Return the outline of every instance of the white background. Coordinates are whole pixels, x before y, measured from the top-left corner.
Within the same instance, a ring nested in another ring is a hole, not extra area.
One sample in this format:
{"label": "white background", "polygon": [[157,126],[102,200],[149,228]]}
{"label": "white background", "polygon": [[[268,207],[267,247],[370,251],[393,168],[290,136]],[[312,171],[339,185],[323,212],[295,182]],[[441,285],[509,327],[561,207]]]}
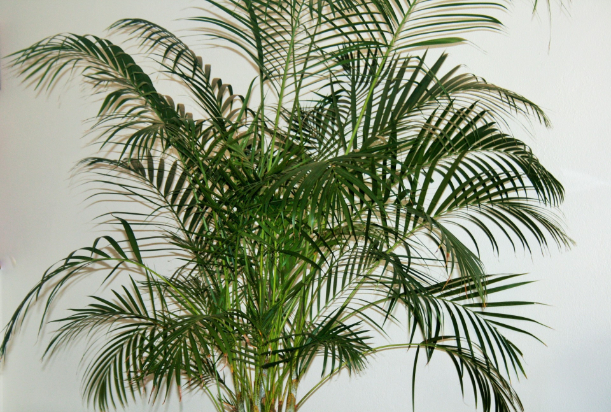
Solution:
{"label": "white background", "polygon": [[[519,1],[506,18],[506,33],[472,36],[476,45],[451,49],[452,62],[465,64],[467,70],[526,96],[544,107],[555,126],[550,131],[536,126],[533,140],[524,134],[544,164],[564,182],[567,193],[562,209],[569,232],[577,245],[569,252],[552,251],[547,257],[508,253],[486,260],[487,267],[495,271],[529,272],[538,281],[524,289],[525,297],[549,304],[528,311],[551,328],[534,329],[547,345],[518,338],[524,350],[527,378],[514,383],[528,412],[611,411],[611,276],[609,252],[611,227],[611,164],[609,160],[611,117],[611,0],[581,0],[569,5],[567,12],[553,7],[550,20],[544,11],[533,19],[527,1]],[[86,193],[71,170],[77,161],[92,151],[83,135],[88,127],[84,120],[94,115],[96,107],[75,81],[49,95],[39,95],[22,85],[3,67],[0,74],[0,257],[14,256],[18,266],[0,271],[2,325],[6,322],[19,301],[49,265],[76,248],[89,245],[102,229],[91,222],[97,210],[85,201]],[[175,20],[197,14],[187,8],[204,4],[196,1],[76,0],[0,0],[0,55],[5,56],[47,36],[61,32],[103,34],[106,27],[121,17],[143,17],[180,33],[185,24]],[[77,346],[45,363],[40,361],[46,339],[36,336],[37,322],[33,317],[11,346],[8,359],[2,367],[0,408],[1,412],[54,411],[80,411],[86,408],[80,396],[80,378],[77,372],[81,348]],[[322,388],[301,411],[411,411],[411,353],[397,352],[377,356],[365,373],[353,377],[341,376]],[[451,363],[439,355],[430,365],[420,368],[417,382],[416,411],[473,411],[474,401],[469,395],[463,399]],[[250,79],[250,74],[226,53],[219,50],[200,50],[205,62],[213,64],[213,74],[243,90]],[[213,411],[202,397],[186,397],[179,406],[174,400],[153,409],[161,411]],[[85,295],[96,293],[96,283],[78,284],[54,313],[59,316],[67,306],[77,307],[86,301]],[[145,402],[128,410],[151,410]]]}

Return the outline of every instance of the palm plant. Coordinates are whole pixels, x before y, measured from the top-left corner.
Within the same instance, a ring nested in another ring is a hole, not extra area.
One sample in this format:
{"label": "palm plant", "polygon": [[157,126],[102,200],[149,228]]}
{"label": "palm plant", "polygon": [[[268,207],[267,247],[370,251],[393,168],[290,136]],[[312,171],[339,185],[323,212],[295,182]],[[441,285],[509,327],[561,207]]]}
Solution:
{"label": "palm plant", "polygon": [[[86,368],[84,396],[102,411],[125,404],[133,397],[147,393],[154,399],[167,396],[173,388],[206,391],[218,411],[296,412],[320,385],[342,370],[362,371],[371,355],[390,348],[411,348],[427,359],[441,351],[451,358],[461,381],[470,381],[475,398],[485,411],[521,410],[522,406],[508,379],[523,372],[520,351],[505,332],[532,334],[521,325],[532,320],[512,313],[511,308],[531,303],[494,297],[499,293],[526,284],[518,274],[496,275],[485,272],[477,242],[486,241],[498,254],[500,237],[525,248],[570,244],[553,211],[563,201],[563,186],[543,167],[526,144],[509,133],[509,119],[534,119],[548,126],[548,119],[539,107],[526,98],[454,68],[444,70],[445,53],[430,59],[425,49],[462,43],[461,31],[501,29],[501,22],[493,16],[511,1],[476,3],[453,0],[345,0],[337,2],[290,0],[208,0],[205,16],[192,18],[208,38],[235,48],[258,72],[248,89],[240,96],[176,36],[156,24],[140,19],[124,19],[111,26],[113,32],[128,33],[141,52],[158,63],[159,72],[182,84],[192,99],[185,105],[160,94],[141,66],[122,48],[101,37],[66,34],[50,37],[12,55],[12,66],[37,88],[50,88],[66,73],[80,72],[95,93],[104,95],[95,126],[106,155],[85,159],[82,165],[111,198],[122,197],[149,208],[110,215],[125,237],[103,236],[51,267],[20,304],[6,328],[0,356],[33,302],[46,297],[46,308],[73,278],[101,274],[111,284],[112,297],[98,297],[61,320],[45,354],[80,338],[104,337],[90,340],[91,361]],[[400,322],[397,307],[405,309],[409,340],[378,346],[389,322]],[[160,254],[174,256],[176,266],[160,274],[149,261]],[[305,374],[322,368],[321,382],[307,392],[298,390]]]}

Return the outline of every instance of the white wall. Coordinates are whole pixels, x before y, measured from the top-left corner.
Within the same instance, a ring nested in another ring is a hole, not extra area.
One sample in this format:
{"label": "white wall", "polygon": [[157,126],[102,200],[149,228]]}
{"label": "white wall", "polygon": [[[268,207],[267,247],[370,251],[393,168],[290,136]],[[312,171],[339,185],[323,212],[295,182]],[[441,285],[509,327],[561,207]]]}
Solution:
{"label": "white wall", "polygon": [[[527,411],[549,412],[580,411],[599,412],[611,410],[611,316],[609,254],[611,226],[611,176],[610,149],[611,77],[609,73],[611,35],[611,0],[582,0],[569,6],[569,12],[553,11],[551,30],[546,17],[532,19],[526,2],[521,2],[507,19],[506,35],[480,35],[475,39],[478,46],[451,50],[453,62],[465,63],[468,69],[492,82],[524,94],[546,109],[555,127],[549,131],[536,127],[533,143],[536,152],[565,185],[568,193],[563,208],[570,233],[578,245],[568,253],[553,252],[551,258],[506,255],[486,262],[491,271],[528,271],[539,281],[523,291],[528,297],[551,305],[529,312],[554,329],[538,329],[547,347],[530,340],[522,340],[528,377],[515,385]],[[71,167],[91,150],[81,137],[88,126],[82,122],[96,111],[77,86],[57,89],[50,97],[34,95],[5,70],[1,71],[0,110],[0,257],[13,255],[19,264],[13,269],[0,271],[2,324],[44,269],[70,251],[89,244],[101,230],[90,223],[97,210],[85,207],[83,190],[71,176]],[[121,17],[144,17],[172,29],[184,27],[174,19],[192,14],[184,8],[199,5],[196,1],[180,0],[61,0],[0,0],[0,55],[6,55],[54,33],[65,32],[103,34],[103,29]],[[14,342],[2,371],[1,412],[84,410],[77,368],[80,354],[78,347],[44,364],[40,362],[45,338],[36,339],[36,322],[32,321]],[[338,378],[321,390],[302,411],[403,411],[411,409],[411,354],[399,353],[380,355],[364,375]],[[422,369],[417,382],[417,411],[472,411],[473,399],[462,399],[451,364],[441,357]],[[227,80],[238,86],[247,80],[221,51],[201,53]],[[194,398],[173,409],[171,402],[157,410],[211,410],[204,399]],[[89,285],[78,285],[70,297],[73,306],[84,299],[78,292],[95,293]],[[130,410],[146,410],[144,404]],[[59,315],[65,304],[55,309]]]}

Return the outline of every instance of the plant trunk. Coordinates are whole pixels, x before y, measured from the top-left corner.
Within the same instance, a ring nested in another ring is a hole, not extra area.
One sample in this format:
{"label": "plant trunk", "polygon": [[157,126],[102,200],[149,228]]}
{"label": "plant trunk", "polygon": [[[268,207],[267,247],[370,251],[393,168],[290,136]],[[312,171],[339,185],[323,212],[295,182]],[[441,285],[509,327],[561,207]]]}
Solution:
{"label": "plant trunk", "polygon": [[287,399],[286,412],[295,412],[296,408],[296,400],[297,390],[299,382],[298,381],[297,374],[293,373],[292,379]]}
{"label": "plant trunk", "polygon": [[236,401],[237,403],[237,411],[240,412],[247,412],[245,411],[244,402],[241,393],[239,393],[238,392]]}

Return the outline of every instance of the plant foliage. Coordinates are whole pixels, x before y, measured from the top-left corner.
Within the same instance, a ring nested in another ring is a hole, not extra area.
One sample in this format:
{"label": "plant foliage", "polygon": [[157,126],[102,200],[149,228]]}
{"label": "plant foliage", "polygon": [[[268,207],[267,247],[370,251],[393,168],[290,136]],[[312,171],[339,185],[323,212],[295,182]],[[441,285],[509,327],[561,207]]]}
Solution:
{"label": "plant foliage", "polygon": [[[117,407],[140,395],[163,398],[174,389],[206,391],[218,411],[296,412],[314,391],[297,394],[304,375],[321,366],[321,385],[340,370],[361,371],[370,355],[387,348],[411,348],[427,360],[440,351],[451,358],[461,383],[466,382],[483,411],[521,410],[522,406],[508,379],[523,372],[520,351],[505,333],[529,333],[523,326],[533,321],[511,312],[516,307],[534,303],[496,298],[497,294],[528,283],[519,275],[487,274],[480,258],[480,242],[488,242],[495,253],[505,244],[527,249],[570,244],[553,211],[563,200],[563,186],[545,169],[526,144],[509,133],[509,119],[531,119],[549,125],[544,112],[529,99],[445,64],[447,55],[436,50],[464,42],[463,33],[474,30],[499,31],[502,26],[496,16],[510,1],[472,3],[460,0],[218,0],[207,0],[204,15],[191,19],[212,43],[230,45],[248,61],[243,71],[256,70],[251,86],[239,94],[179,38],[156,24],[140,19],[124,19],[111,26],[113,34],[128,33],[130,42],[158,65],[160,72],[182,85],[190,100],[185,105],[159,93],[150,76],[125,49],[102,37],[67,34],[52,36],[12,55],[12,65],[23,79],[39,89],[51,88],[60,78],[76,73],[82,75],[94,94],[103,96],[95,127],[109,155],[83,160],[102,193],[143,203],[149,209],[111,214],[124,236],[103,236],[51,267],[23,300],[7,326],[0,356],[32,303],[45,297],[47,306],[74,277],[99,275],[112,280],[112,297],[97,297],[58,322],[48,353],[79,338],[91,338],[90,361],[85,371],[84,396],[102,411]],[[408,340],[388,346],[375,346],[401,306],[407,314]],[[161,253],[172,255],[177,263],[173,272],[158,273],[148,261]]]}

